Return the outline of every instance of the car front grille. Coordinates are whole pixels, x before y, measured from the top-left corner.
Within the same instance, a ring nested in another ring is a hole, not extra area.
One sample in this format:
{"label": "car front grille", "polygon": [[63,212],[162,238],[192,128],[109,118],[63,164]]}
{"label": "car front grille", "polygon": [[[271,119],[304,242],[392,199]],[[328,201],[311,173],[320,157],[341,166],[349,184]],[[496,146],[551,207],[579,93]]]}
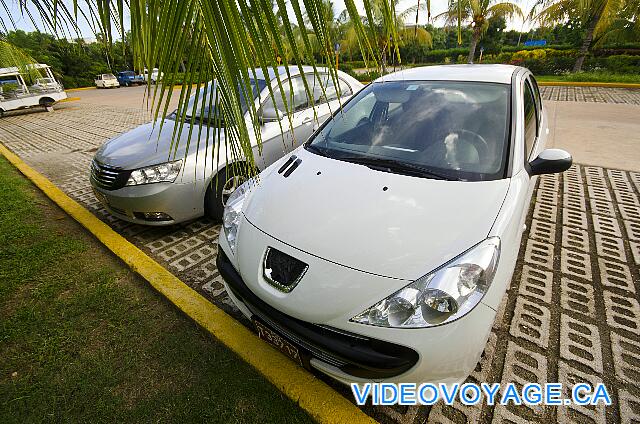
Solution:
{"label": "car front grille", "polygon": [[95,160],[91,161],[91,177],[98,187],[107,190],[115,190],[124,187],[131,173],[131,171],[105,165]]}
{"label": "car front grille", "polygon": [[264,276],[269,283],[280,290],[286,292],[291,291],[299,282],[308,268],[308,265],[301,261],[276,249],[269,247],[266,252],[263,267]]}

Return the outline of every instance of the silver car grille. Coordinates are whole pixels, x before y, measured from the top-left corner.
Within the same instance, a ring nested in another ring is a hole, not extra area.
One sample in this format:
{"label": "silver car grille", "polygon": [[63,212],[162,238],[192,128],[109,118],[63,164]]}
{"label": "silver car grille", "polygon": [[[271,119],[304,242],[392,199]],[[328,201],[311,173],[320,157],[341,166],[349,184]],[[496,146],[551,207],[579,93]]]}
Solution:
{"label": "silver car grille", "polygon": [[131,171],[109,166],[101,163],[95,160],[91,161],[91,178],[95,183],[99,187],[106,190],[115,190],[125,186],[130,175]]}

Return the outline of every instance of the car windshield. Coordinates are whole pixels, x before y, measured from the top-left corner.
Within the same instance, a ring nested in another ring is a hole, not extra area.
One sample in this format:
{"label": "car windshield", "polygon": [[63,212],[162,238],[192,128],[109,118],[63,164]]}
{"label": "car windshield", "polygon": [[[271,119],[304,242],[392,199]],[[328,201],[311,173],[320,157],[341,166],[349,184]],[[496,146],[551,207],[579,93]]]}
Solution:
{"label": "car windshield", "polygon": [[102,78],[106,80],[107,79],[116,79],[114,75],[110,74],[104,74],[103,73]]}
{"label": "car windshield", "polygon": [[[210,109],[210,103],[216,102],[216,87],[215,83],[209,83],[206,92],[204,88],[201,88],[198,93],[191,96],[186,107],[186,117],[191,118],[194,110],[194,106],[197,100],[195,112],[195,117],[199,119],[201,118],[214,120],[215,119],[221,119],[221,116],[215,116],[214,109]],[[265,80],[255,80],[251,79],[250,83],[254,101],[259,96],[260,92],[267,86]],[[241,89],[241,106],[243,114],[248,110],[248,105]],[[221,101],[221,99],[217,99],[217,101]]]}
{"label": "car windshield", "polygon": [[506,159],[510,97],[510,86],[506,84],[439,81],[392,81],[370,84],[340,110],[305,147],[312,152],[337,159],[358,163],[382,170],[424,177],[473,181],[489,180],[503,178]]}
{"label": "car windshield", "polygon": [[125,71],[120,73],[122,74],[120,75],[125,76],[135,76],[134,72],[132,71]]}
{"label": "car windshield", "polygon": [[42,84],[50,84],[56,82],[51,78],[41,78],[37,80],[37,83]]}

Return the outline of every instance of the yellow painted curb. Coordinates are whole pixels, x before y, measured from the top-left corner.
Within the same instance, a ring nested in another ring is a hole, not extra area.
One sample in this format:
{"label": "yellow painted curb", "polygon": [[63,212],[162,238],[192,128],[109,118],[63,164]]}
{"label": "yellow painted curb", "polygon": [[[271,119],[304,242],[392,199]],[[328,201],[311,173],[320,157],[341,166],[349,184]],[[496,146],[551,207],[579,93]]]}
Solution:
{"label": "yellow painted curb", "polygon": [[59,101],[60,103],[62,102],[66,102],[77,101],[81,100],[80,97],[68,97]]}
{"label": "yellow painted curb", "polygon": [[548,81],[538,81],[539,86],[566,86],[589,87],[597,87],[620,88],[631,88],[640,89],[640,83],[618,83],[596,82],[582,82]]}
{"label": "yellow painted curb", "polygon": [[76,88],[64,90],[67,92],[79,91],[88,90],[96,89],[98,87],[78,87],[80,88]]}
{"label": "yellow painted curb", "polygon": [[376,422],[327,385],[316,378],[310,373],[295,364],[276,350],[258,338],[255,334],[189,287],[167,270],[100,220],[89,211],[69,197],[44,176],[30,167],[17,156],[0,143],[0,153],[51,199],[95,236],[109,249],[181,310],[256,369],[280,390],[320,423],[372,423]]}

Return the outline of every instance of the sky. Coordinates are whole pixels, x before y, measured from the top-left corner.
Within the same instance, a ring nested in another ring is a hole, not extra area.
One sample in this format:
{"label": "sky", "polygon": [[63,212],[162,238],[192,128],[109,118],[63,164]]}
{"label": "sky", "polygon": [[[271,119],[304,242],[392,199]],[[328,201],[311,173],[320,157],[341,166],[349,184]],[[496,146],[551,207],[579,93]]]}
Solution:
{"label": "sky", "polygon": [[[16,21],[16,27],[28,32],[36,29],[27,15],[20,16],[18,0],[14,0],[13,2],[9,2],[9,7]],[[523,26],[522,18],[516,17],[507,22],[507,30],[518,30],[527,31],[531,28],[531,24],[527,23]],[[431,5],[433,17],[445,11],[448,1],[446,0],[432,0]],[[95,38],[90,25],[85,21],[81,19],[79,23],[81,37],[89,39]],[[401,0],[397,8],[397,12],[399,13],[416,4],[418,0]],[[520,6],[526,15],[535,1],[535,0],[515,0]],[[345,9],[344,0],[333,0],[334,10],[337,15]],[[11,25],[4,10],[0,10],[0,18],[11,31]],[[419,25],[427,24],[427,18],[426,13],[421,12],[419,16]],[[130,26],[129,16],[125,13],[125,28],[128,30]],[[359,10],[363,11],[363,4],[361,0],[356,0],[356,5]],[[63,2],[70,6],[73,2],[70,0],[63,0]],[[295,19],[291,7],[289,6],[289,15]],[[42,23],[38,21],[38,26],[40,30],[44,30]],[[416,21],[413,16],[407,24],[412,24]],[[442,25],[442,22],[436,22],[436,25]],[[422,4],[426,0],[420,0]],[[114,27],[114,34],[117,32]]]}

